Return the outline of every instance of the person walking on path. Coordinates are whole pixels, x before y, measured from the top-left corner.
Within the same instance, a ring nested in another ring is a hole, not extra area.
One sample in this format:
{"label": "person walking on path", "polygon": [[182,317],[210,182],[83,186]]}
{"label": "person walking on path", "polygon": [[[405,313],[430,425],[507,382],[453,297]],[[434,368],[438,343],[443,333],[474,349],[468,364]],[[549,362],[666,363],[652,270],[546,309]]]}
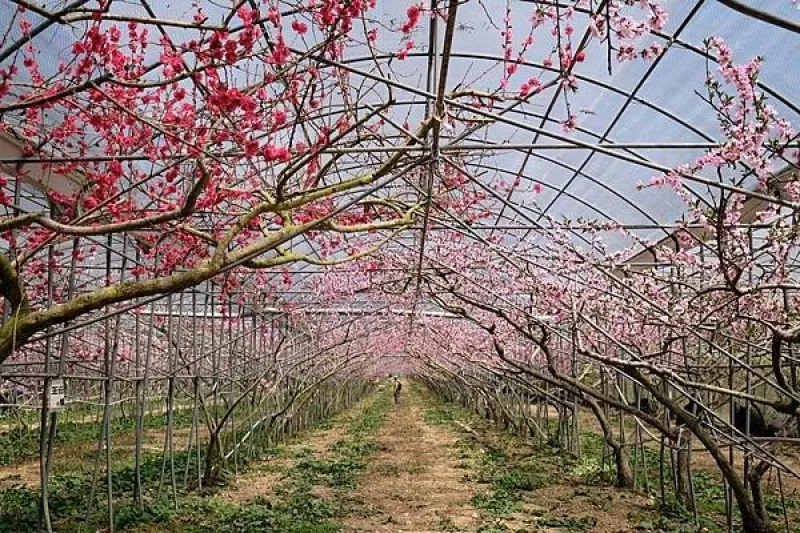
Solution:
{"label": "person walking on path", "polygon": [[402,385],[399,379],[395,377],[394,394],[394,401],[395,405],[399,405],[400,396],[401,388],[402,390]]}

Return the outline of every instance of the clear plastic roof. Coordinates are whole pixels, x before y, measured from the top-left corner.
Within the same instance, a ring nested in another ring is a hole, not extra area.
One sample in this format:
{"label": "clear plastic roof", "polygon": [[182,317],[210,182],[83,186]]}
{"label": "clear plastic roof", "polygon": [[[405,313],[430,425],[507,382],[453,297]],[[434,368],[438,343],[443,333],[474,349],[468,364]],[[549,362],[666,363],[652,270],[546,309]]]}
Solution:
{"label": "clear plastic roof", "polygon": [[[663,45],[665,52],[655,60],[623,62],[585,61],[573,67],[580,89],[565,100],[564,92],[554,86],[502,115],[508,118],[464,136],[462,132],[452,132],[458,143],[469,145],[490,144],[538,145],[542,148],[488,151],[475,158],[475,169],[492,169],[484,177],[488,183],[519,174],[526,180],[543,185],[543,192],[535,196],[536,209],[558,218],[611,218],[623,224],[672,223],[683,206],[656,191],[637,191],[636,185],[659,172],[582,147],[557,148],[565,136],[590,145],[636,144],[649,147],[613,150],[669,168],[696,158],[704,148],[680,148],[680,144],[709,144],[721,138],[713,111],[698,95],[705,81],[707,60],[701,51],[704,39],[719,35],[731,46],[737,60],[744,62],[757,55],[765,59],[760,79],[778,113],[794,124],[800,118],[796,104],[800,99],[800,72],[793,67],[800,47],[799,34],[741,13],[716,0],[700,1],[669,0],[661,3],[670,16],[665,29],[642,39]],[[468,88],[489,93],[497,90],[504,73],[503,39],[508,11],[514,51],[519,51],[534,12],[556,2],[478,0],[461,4],[453,40],[447,89]],[[410,36],[394,31],[378,32],[374,59],[366,45],[352,45],[345,55],[354,88],[378,76],[393,81],[395,104],[390,115],[400,123],[422,117],[426,98],[436,91],[426,87],[431,18],[426,17]],[[530,77],[552,80],[558,68],[537,64],[554,48],[555,38],[545,39],[540,31],[505,88],[514,93]],[[47,66],[69,59],[73,36],[58,24],[37,39]],[[379,0],[369,16],[388,28],[396,28],[406,19],[407,2]],[[189,20],[194,9],[185,2],[175,1],[147,3],[156,17],[171,20]],[[788,1],[752,2],[748,4],[798,25],[800,11]],[[149,18],[143,3],[133,1],[112,2],[111,13]],[[230,9],[211,2],[200,2],[212,25]],[[567,103],[577,118],[577,131],[564,135],[561,124],[567,117]],[[575,43],[587,32],[588,17],[575,14]],[[191,37],[193,31],[181,28],[165,27],[176,43]],[[17,8],[13,2],[0,4],[0,18],[10,20]],[[296,36],[290,46],[299,49],[309,48],[314,38]],[[384,91],[382,87],[358,103],[379,103]],[[527,223],[508,211],[497,224]],[[394,57],[407,41],[415,43],[404,60]],[[521,204],[533,204],[522,188],[512,198]],[[66,4],[60,1],[48,1],[41,5],[54,12]],[[601,43],[594,43],[586,53],[603,54]],[[437,42],[441,54],[443,24],[439,20]]]}
{"label": "clear plastic roof", "polygon": [[[656,239],[671,231],[667,228],[682,217],[686,206],[670,191],[637,187],[663,171],[694,160],[722,139],[715,112],[701,97],[708,69],[717,68],[703,51],[705,38],[720,36],[729,44],[738,63],[759,55],[765,59],[759,81],[776,112],[794,124],[800,123],[800,71],[793,67],[800,52],[800,10],[790,1],[751,2],[667,0],[661,3],[670,18],[663,29],[642,37],[640,45],[658,44],[665,51],[652,59],[623,62],[602,60],[609,52],[602,40],[592,39],[585,52],[594,59],[576,63],[572,70],[578,91],[565,90],[562,83],[547,84],[558,78],[559,66],[546,65],[558,43],[551,33],[538,31],[530,45],[523,45],[537,10],[566,9],[576,4],[572,45],[576,48],[590,33],[588,12],[596,2],[472,0],[459,5],[451,44],[445,42],[445,17],[425,17],[410,35],[396,30],[406,19],[407,2],[379,0],[367,16],[380,27],[373,48],[367,47],[367,34],[356,32],[339,65],[310,53],[309,61],[316,61],[321,68],[340,68],[349,72],[349,101],[329,106],[332,113],[340,113],[349,105],[371,110],[393,99],[385,115],[393,127],[386,126],[380,148],[388,149],[390,141],[403,142],[397,125],[418,123],[426,114],[426,105],[437,97],[438,67],[448,62],[446,94],[461,90],[497,96],[490,123],[467,126],[464,117],[476,112],[445,97],[447,110],[462,119],[451,129],[446,120],[440,136],[443,154],[459,153],[464,167],[504,201],[475,229],[501,228],[511,240],[532,238],[530,231],[547,219],[612,221],[632,228],[641,238]],[[178,21],[190,20],[197,7],[182,1],[145,2],[132,0],[111,2],[110,14]],[[37,38],[41,63],[55,70],[59,62],[70,60],[73,37],[70,27],[55,24]],[[515,94],[533,77],[547,88],[524,103],[502,97]],[[199,2],[211,26],[230,13],[229,3]],[[300,52],[312,50],[319,36],[286,32],[289,47]],[[166,25],[161,27],[175,43],[192,38],[196,30]],[[0,3],[0,19],[9,20],[18,9],[14,2]],[[504,59],[503,35],[511,28],[513,60]],[[370,155],[354,153],[348,162],[355,172]],[[691,190],[703,199],[714,193],[714,189],[697,183]],[[293,19],[290,3],[278,2],[285,13],[282,23],[288,28]],[[522,184],[509,194],[500,185],[519,176]],[[68,4],[53,0],[39,3],[53,13]],[[630,246],[632,242],[616,234],[609,239],[614,247]],[[564,124],[574,114],[577,129],[565,134]],[[504,76],[509,63],[517,64],[513,76]],[[760,18],[744,12],[742,6],[760,11]],[[10,38],[19,38],[19,28],[12,24]],[[253,73],[241,72],[242,80]]]}

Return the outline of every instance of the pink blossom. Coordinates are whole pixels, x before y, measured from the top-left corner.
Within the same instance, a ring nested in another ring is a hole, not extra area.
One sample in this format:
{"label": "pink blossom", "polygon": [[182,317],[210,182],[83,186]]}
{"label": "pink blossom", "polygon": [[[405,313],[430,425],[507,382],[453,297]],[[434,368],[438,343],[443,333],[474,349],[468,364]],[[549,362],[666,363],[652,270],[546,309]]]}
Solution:
{"label": "pink blossom", "polygon": [[291,26],[294,31],[301,35],[305,34],[308,30],[308,25],[304,22],[298,19],[293,19]]}

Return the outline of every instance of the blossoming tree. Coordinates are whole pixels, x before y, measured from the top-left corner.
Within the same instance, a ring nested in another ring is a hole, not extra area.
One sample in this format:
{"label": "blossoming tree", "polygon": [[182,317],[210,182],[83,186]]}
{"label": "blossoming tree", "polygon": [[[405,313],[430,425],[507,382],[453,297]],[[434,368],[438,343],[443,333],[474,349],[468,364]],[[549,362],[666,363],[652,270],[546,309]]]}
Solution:
{"label": "blossoming tree", "polygon": [[[14,0],[3,11],[0,51],[0,240],[0,291],[4,318],[0,330],[0,363],[30,369],[11,376],[43,388],[40,443],[46,442],[48,383],[77,367],[102,383],[106,453],[110,462],[110,414],[116,386],[131,388],[137,407],[136,471],[138,476],[146,391],[153,372],[165,382],[170,429],[177,387],[191,400],[198,485],[215,482],[224,464],[266,427],[295,423],[290,415],[309,405],[319,414],[346,403],[329,382],[347,383],[390,374],[416,374],[442,393],[541,437],[547,433],[548,404],[555,405],[574,448],[579,410],[590,409],[614,460],[618,485],[634,489],[638,480],[628,452],[650,432],[677,455],[674,477],[679,498],[691,500],[686,443],[697,438],[720,469],[748,533],[771,531],[760,485],[767,469],[792,472],[779,458],[780,440],[795,437],[800,397],[793,346],[800,338],[796,312],[799,190],[797,135],[778,109],[798,112],[795,104],[760,81],[761,57],[740,65],[723,39],[710,37],[699,47],[679,36],[704,4],[698,1],[672,30],[669,12],[656,0],[506,2],[503,10],[488,9],[482,3],[436,0],[381,7],[376,0],[333,0],[194,3],[184,11],[141,0],[134,5],[108,0],[48,3]],[[702,107],[720,126],[714,136],[639,92],[673,46],[702,57],[707,75]],[[647,149],[687,150],[686,145],[616,143],[611,131],[633,105],[708,142],[690,144],[704,153],[676,165],[655,163]],[[680,206],[670,220],[657,219],[618,183],[593,177],[593,156],[622,163],[654,175],[637,192]],[[653,223],[663,238],[645,237],[599,201],[573,192],[571,184],[579,179]],[[624,102],[597,132],[592,125],[595,109],[580,109],[580,92],[593,89],[622,97]],[[494,33],[495,54],[473,53],[460,36],[478,21]],[[797,23],[735,1],[720,1],[726,8],[797,34]],[[563,183],[528,175],[531,159],[569,172]],[[601,79],[628,68],[646,72],[632,88]],[[561,219],[552,208],[565,198],[590,214]],[[42,507],[47,518],[48,449],[42,445]],[[197,429],[202,412],[210,437],[201,447]],[[734,446],[749,458],[740,470],[731,459]],[[574,149],[590,152],[578,165],[566,154]],[[109,524],[113,526],[111,473],[108,467]],[[626,420],[635,426],[636,442],[626,440]],[[520,132],[534,136],[530,144],[511,142]],[[479,76],[472,69],[482,60],[489,64]]]}

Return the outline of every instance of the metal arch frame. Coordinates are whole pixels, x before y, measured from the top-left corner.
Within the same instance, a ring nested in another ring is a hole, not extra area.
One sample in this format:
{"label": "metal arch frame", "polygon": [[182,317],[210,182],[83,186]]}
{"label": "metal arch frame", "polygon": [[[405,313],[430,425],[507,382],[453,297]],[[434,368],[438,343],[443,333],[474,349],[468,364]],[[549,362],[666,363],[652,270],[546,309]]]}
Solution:
{"label": "metal arch frame", "polygon": [[[544,136],[567,143],[594,151],[653,170],[664,173],[672,173],[674,169],[660,164],[642,160],[615,152],[599,145],[595,145],[557,133],[523,123],[506,117],[502,114],[483,110],[445,97],[445,102],[451,107],[467,111],[479,116],[535,133],[540,133]],[[435,98],[435,96],[419,88],[400,82],[383,78],[376,74],[356,68],[341,62],[317,55],[310,55],[309,58],[329,66],[336,66],[357,75],[381,81],[398,89],[429,98]],[[718,189],[739,193],[747,197],[754,197],[772,203],[794,208],[798,206],[791,202],[774,198],[768,195],[723,183],[695,174],[680,172],[681,177],[688,180]],[[298,49],[290,48],[291,53],[299,54]]]}
{"label": "metal arch frame", "polygon": [[[647,107],[689,130],[701,138],[711,142],[713,138],[698,129],[690,123],[673,113],[644,98],[634,95],[632,100]],[[572,74],[577,79],[625,97],[629,96],[628,92],[612,84],[584,74],[574,73]],[[494,61],[502,60],[501,56],[491,54],[473,53],[466,53],[455,51],[451,53],[451,57],[459,59]],[[361,63],[381,59],[389,60],[395,56],[384,54],[373,56],[361,56],[345,58],[338,62],[345,65]],[[554,67],[547,67],[540,63],[523,59],[515,63],[521,66],[535,68],[540,70],[557,74],[561,71]],[[420,52],[410,52],[407,57],[424,57],[428,54]],[[430,95],[420,95],[430,99]],[[411,103],[423,104],[423,102],[412,102]],[[513,108],[506,111],[515,111]],[[388,82],[393,80],[383,79]]]}
{"label": "metal arch frame", "polygon": [[[662,54],[661,54],[650,64],[645,72],[639,79],[633,88],[628,94],[624,103],[608,123],[603,133],[598,142],[603,143],[608,137],[628,109],[634,98],[650,77],[654,73],[658,66],[671,48],[670,42]],[[548,212],[579,175],[592,160],[597,152],[590,152],[584,159],[570,178],[566,181],[561,189],[550,201],[544,208],[544,213]],[[699,0],[677,28],[674,35],[676,38],[680,35],[704,4],[705,0]]]}
{"label": "metal arch frame", "polygon": [[[632,98],[654,109],[658,110],[661,114],[699,134],[706,138],[710,139],[710,137],[706,136],[681,119],[672,114],[661,109],[644,99],[633,96]],[[609,89],[620,94],[626,94],[624,91],[604,83],[586,78],[591,82]],[[593,154],[597,152],[596,148],[586,144],[587,143],[581,143],[580,145],[576,144],[570,145],[576,148],[581,148],[591,150]],[[478,55],[453,53],[453,57],[466,57],[486,59],[492,59],[492,56],[484,57],[478,57]],[[380,82],[385,82],[390,81],[381,78],[377,78],[374,76],[368,76]],[[639,208],[635,208],[645,216],[649,216]],[[362,149],[358,149],[353,152],[362,152],[367,151]],[[358,60],[349,59],[345,62],[353,62]],[[597,135],[592,132],[590,133],[587,129],[587,132],[594,136]],[[564,148],[559,146],[552,146],[552,148]],[[626,158],[624,159],[634,163],[638,163]],[[430,99],[431,95],[423,94]],[[385,150],[392,151],[391,147]],[[591,180],[598,184],[600,183],[595,180]],[[552,159],[551,163],[558,160]],[[358,73],[365,74],[359,70]],[[499,147],[492,147],[493,150]],[[364,58],[364,60],[370,59],[372,58]],[[684,148],[686,146],[680,146],[680,148]],[[581,203],[585,205],[585,202],[581,201]],[[396,83],[392,83],[392,85],[397,85]],[[406,89],[409,87],[400,87]],[[411,102],[414,103],[422,103],[420,102]],[[661,145],[665,147],[669,145]],[[585,173],[580,174],[585,176]],[[513,110],[516,112],[521,112],[519,111]]]}
{"label": "metal arch frame", "polygon": [[[691,126],[693,125],[687,123],[681,119],[659,108],[650,102],[635,95],[635,91],[631,92],[627,92],[614,87],[609,84],[605,84],[596,80],[586,80],[599,86],[602,86],[619,94],[626,95],[628,104],[632,100],[642,103],[684,126],[690,130],[700,134],[702,134]],[[466,54],[452,53],[453,57],[462,57],[477,58],[479,55],[471,54]],[[578,146],[576,147],[592,150],[590,157],[592,157],[596,152],[591,147],[583,146]],[[677,38],[677,32],[676,35],[670,37],[672,42],[681,43]],[[590,207],[583,201],[572,195],[569,196],[579,201],[583,205]],[[498,171],[508,173],[508,169],[494,168]],[[643,211],[637,207],[637,210],[646,216],[650,216]],[[486,59],[498,59],[490,55]],[[579,75],[575,75],[581,79],[585,79],[585,77]],[[357,61],[352,59],[347,59],[346,62]],[[385,79],[376,80],[376,81],[385,82]],[[549,69],[555,72],[559,71],[556,69]],[[541,134],[541,132],[536,132],[537,136]],[[579,170],[573,177],[579,174]],[[595,179],[591,181],[598,183]],[[580,175],[584,175],[586,173],[580,173]],[[515,112],[519,112],[521,111],[513,110]],[[553,162],[558,160],[552,159]],[[557,199],[554,197],[553,202]],[[554,5],[558,5],[558,3],[554,3]],[[365,58],[369,60],[373,58]],[[640,85],[642,82],[640,79]],[[605,187],[607,191],[609,189]]]}
{"label": "metal arch frame", "polygon": [[[598,209],[588,204],[583,200],[572,194],[568,189],[573,180],[579,176],[586,177],[596,184],[601,186],[607,190],[615,193],[596,178],[592,177],[583,171],[586,164],[597,152],[604,153],[608,156],[617,157],[614,151],[619,150],[629,151],[632,147],[628,146],[618,146],[611,148],[598,146],[604,142],[616,123],[624,112],[623,108],[608,127],[606,133],[599,137],[600,140],[597,146],[593,146],[588,143],[572,143],[571,145],[562,147],[556,145],[552,148],[560,149],[572,147],[575,148],[590,150],[589,155],[584,163],[577,168],[571,169],[574,173],[568,182],[552,200],[550,206],[540,213],[537,222],[547,215],[547,209],[555,203],[561,195],[578,200],[581,204],[589,207],[593,209],[610,220],[615,220],[607,216]],[[541,156],[535,152],[540,145],[537,142],[540,136],[546,136],[549,134],[543,128],[550,120],[550,114],[558,97],[558,90],[551,101],[551,105],[543,117],[540,127],[535,132],[534,142],[527,146],[519,149],[527,153],[525,161],[522,166],[516,174],[530,181],[538,181],[525,175],[526,167],[528,160],[528,156],[532,155],[537,157]],[[526,216],[534,210],[529,206],[521,206],[517,205],[511,199],[510,194],[497,215],[497,221],[501,223],[504,219],[503,211],[507,206],[519,208],[519,213],[523,218],[531,220]],[[627,93],[627,98],[625,108],[636,98],[636,93],[639,87],[644,84],[646,77],[639,80],[639,84],[635,90]],[[517,113],[524,113],[522,110],[515,109],[513,106],[494,115],[495,117],[502,116],[507,112],[512,116]],[[486,166],[485,168],[489,168],[496,172],[514,174],[512,171],[502,166],[498,164],[490,167]],[[444,101],[444,86],[442,83],[441,88],[435,95],[436,103]],[[635,153],[629,152],[631,157],[626,157],[622,160],[641,165],[642,163],[636,157]],[[423,233],[420,241],[424,242],[424,237],[425,233],[431,230],[426,221],[421,228],[416,228]],[[369,309],[361,309],[360,314],[372,316],[378,314],[377,310]],[[628,202],[640,212],[649,220],[653,220],[651,216],[641,209],[638,205]],[[438,130],[432,142],[438,145],[440,139]],[[124,252],[121,253],[119,250],[113,250],[111,245],[106,248],[111,252],[119,253],[124,257]],[[459,148],[460,141],[464,137],[454,142],[453,150]],[[431,47],[430,57],[435,58],[439,56],[433,51],[435,47]],[[180,296],[181,299],[179,305],[182,311],[184,294],[181,291]],[[427,106],[430,106],[432,99],[426,95],[427,100],[423,103]],[[607,274],[613,276],[613,272],[609,272],[603,265],[602,270]],[[557,164],[569,166],[554,158],[553,162]],[[424,246],[420,246],[420,257],[425,253]],[[171,301],[168,315],[172,318],[173,314],[171,305]],[[504,121],[508,124],[516,126],[519,121],[514,122]],[[309,272],[304,274],[302,280],[313,274]],[[108,314],[97,318],[98,321],[107,318]],[[437,146],[435,150],[432,147],[432,151],[438,151],[443,147]],[[212,286],[210,292],[213,298],[215,292]],[[108,379],[114,380],[113,370]],[[60,330],[54,334],[63,334],[65,330]],[[480,162],[472,164],[479,169]],[[432,201],[428,191],[428,199],[429,205]],[[361,150],[356,152],[368,153],[368,150]],[[496,225],[492,228],[492,232],[500,226]],[[460,109],[468,110],[463,104]],[[231,338],[234,337],[230,329],[229,334]],[[205,293],[206,295],[210,294],[207,287]],[[128,238],[124,233],[122,239]],[[214,303],[212,303],[212,319],[213,317],[213,307]],[[527,215],[522,213],[523,210],[527,211]],[[496,147],[491,147],[488,149],[499,149]],[[464,149],[465,145],[461,144],[461,148]],[[347,312],[354,314],[351,309]],[[525,113],[527,115],[533,115],[533,113]],[[557,189],[556,188],[548,185],[549,188]],[[167,351],[171,350],[168,344]],[[409,312],[413,315],[415,310]],[[510,220],[513,220],[509,217],[504,217]],[[665,228],[661,225],[660,230]],[[466,135],[467,139],[471,134]],[[137,302],[140,306],[142,302]],[[121,379],[119,375],[116,379]],[[315,311],[312,307],[311,312]],[[86,324],[82,323],[79,327]],[[569,142],[567,139],[563,142]],[[244,331],[241,328],[239,332]],[[230,378],[233,379],[233,373]],[[220,298],[217,302],[221,302]],[[446,77],[441,77],[446,80]],[[428,93],[432,92],[429,89]],[[167,297],[169,302],[169,295]],[[455,0],[451,0],[453,3]],[[599,150],[601,147],[603,150]],[[223,376],[221,379],[225,379]],[[271,312],[271,310],[266,311]]]}
{"label": "metal arch frame", "polygon": [[597,152],[592,152],[595,153]]}
{"label": "metal arch frame", "polygon": [[[667,32],[657,31],[650,31],[651,35],[658,37],[666,41],[680,46],[716,63],[717,59],[698,47],[680,39],[673,35]],[[800,115],[800,107],[784,97],[778,92],[765,83],[758,81],[757,86]],[[592,14],[589,10],[585,8],[577,6],[566,6],[557,0],[518,0],[523,3],[534,3],[552,6],[571,7],[577,12],[585,14]]]}

